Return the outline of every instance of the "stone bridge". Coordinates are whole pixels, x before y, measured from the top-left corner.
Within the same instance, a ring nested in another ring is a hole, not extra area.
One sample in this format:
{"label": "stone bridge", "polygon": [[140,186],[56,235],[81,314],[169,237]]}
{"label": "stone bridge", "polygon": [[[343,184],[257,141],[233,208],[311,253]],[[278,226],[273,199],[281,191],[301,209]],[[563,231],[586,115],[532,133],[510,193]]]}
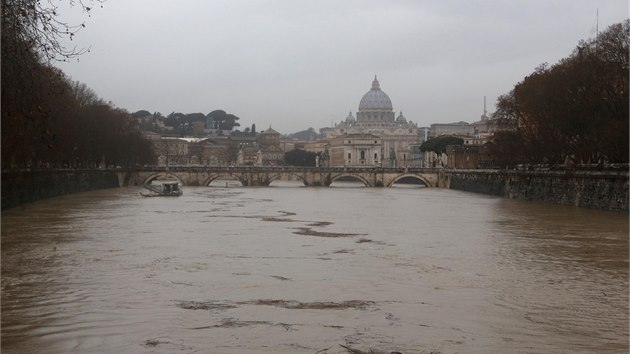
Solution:
{"label": "stone bridge", "polygon": [[368,187],[389,187],[402,180],[414,179],[428,187],[443,187],[443,170],[430,168],[383,168],[361,167],[273,167],[239,166],[235,167],[221,166],[172,166],[170,167],[146,167],[134,171],[120,172],[119,180],[125,185],[140,185],[148,183],[154,180],[176,180],[185,186],[208,186],[213,181],[219,179],[227,179],[238,180],[244,186],[267,186],[275,180],[296,180],[301,182],[306,186],[321,186],[328,187],[336,180],[352,178],[359,181]]}

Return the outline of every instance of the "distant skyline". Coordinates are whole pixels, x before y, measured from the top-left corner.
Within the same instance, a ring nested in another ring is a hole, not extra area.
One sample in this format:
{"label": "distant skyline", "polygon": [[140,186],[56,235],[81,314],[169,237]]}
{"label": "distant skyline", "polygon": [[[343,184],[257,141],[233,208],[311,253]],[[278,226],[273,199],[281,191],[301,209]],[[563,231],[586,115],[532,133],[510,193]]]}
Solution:
{"label": "distant skyline", "polygon": [[552,64],[569,55],[581,39],[594,38],[598,21],[600,32],[628,17],[628,0],[440,1],[411,1],[334,0],[306,1],[271,0],[229,1],[108,0],[100,4],[96,3],[89,18],[75,9],[61,9],[60,19],[73,24],[84,22],[86,26],[69,45],[91,49],[75,61],[56,64],[74,80],[84,82],[102,98],[133,113],[142,109],[167,115],[172,112],[193,113],[221,109],[240,117],[241,129],[255,123],[260,131],[272,127],[284,135],[312,127],[318,129],[345,119],[350,110],[356,115],[360,99],[370,89],[374,74],[378,76],[382,89],[391,99],[397,116],[401,110],[407,118],[420,126],[461,121],[474,122],[483,114],[483,97],[487,96],[487,110],[493,113],[497,97],[510,91],[515,84],[544,62]]}

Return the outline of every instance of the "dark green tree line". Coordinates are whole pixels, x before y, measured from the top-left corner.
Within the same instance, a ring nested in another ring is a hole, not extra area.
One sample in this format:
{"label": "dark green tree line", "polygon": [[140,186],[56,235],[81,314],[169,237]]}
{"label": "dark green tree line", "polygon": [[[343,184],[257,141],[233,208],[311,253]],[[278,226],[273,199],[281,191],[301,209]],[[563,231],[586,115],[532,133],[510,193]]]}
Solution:
{"label": "dark green tree line", "polygon": [[440,136],[438,137],[430,138],[421,145],[420,148],[421,151],[432,151],[438,154],[446,153],[446,146],[451,145],[463,145],[464,142],[462,138],[451,136]]}
{"label": "dark green tree line", "polygon": [[298,149],[293,150],[289,151],[284,154],[284,164],[291,166],[295,166],[312,167],[316,166],[316,159],[317,153]]}
{"label": "dark green tree line", "polygon": [[213,119],[217,125],[217,129],[222,130],[231,130],[241,125],[237,122],[240,118],[232,114],[228,114],[223,110],[215,110],[209,113],[208,113],[207,117]]}
{"label": "dark green tree line", "polygon": [[511,92],[498,98],[496,115],[505,131],[498,131],[490,148],[497,161],[506,166],[518,163],[538,163],[557,164],[566,162],[577,163],[613,163],[628,162],[628,132],[629,102],[628,97],[630,22],[626,21],[613,25],[593,39],[581,41],[571,55],[552,66],[543,64],[517,84]]}

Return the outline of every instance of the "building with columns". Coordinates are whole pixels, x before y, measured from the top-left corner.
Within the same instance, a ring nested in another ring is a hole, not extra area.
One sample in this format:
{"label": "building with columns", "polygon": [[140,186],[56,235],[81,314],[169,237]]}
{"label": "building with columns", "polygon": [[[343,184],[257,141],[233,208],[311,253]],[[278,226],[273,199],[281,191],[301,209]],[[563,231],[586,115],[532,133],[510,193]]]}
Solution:
{"label": "building with columns", "polygon": [[[381,90],[379,81],[375,75],[370,91],[364,94],[360,101],[356,118],[350,113],[343,122],[336,124],[333,128],[326,131],[327,138],[331,139],[347,135],[372,135],[376,137],[380,145],[376,158],[374,158],[374,146],[369,147],[370,154],[368,159],[361,159],[361,149],[350,146],[344,146],[346,157],[348,153],[359,158],[350,160],[352,164],[390,167],[399,166],[409,166],[414,164],[413,159],[412,146],[422,143],[424,139],[424,133],[415,123],[408,121],[401,111],[397,117],[394,112],[392,103],[388,95]],[[362,147],[364,154],[369,150]],[[338,140],[343,143],[348,138]],[[343,159],[348,166],[348,158]],[[365,141],[374,141],[372,138]],[[331,140],[331,149],[333,141]]]}
{"label": "building with columns", "polygon": [[330,139],[329,146],[329,164],[331,167],[352,166],[380,166],[381,160],[381,154],[382,142],[380,137],[372,134],[362,134],[355,133],[351,134],[346,134]]}

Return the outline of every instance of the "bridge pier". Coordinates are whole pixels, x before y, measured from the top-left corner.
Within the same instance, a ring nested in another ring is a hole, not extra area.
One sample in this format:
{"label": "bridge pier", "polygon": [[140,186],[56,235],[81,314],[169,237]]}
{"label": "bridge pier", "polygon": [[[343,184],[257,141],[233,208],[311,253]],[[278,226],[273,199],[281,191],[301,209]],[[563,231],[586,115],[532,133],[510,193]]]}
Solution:
{"label": "bridge pier", "polygon": [[332,178],[331,173],[323,173],[321,172],[317,173],[313,173],[303,174],[302,177],[305,186],[310,187],[329,187],[332,182]]}
{"label": "bridge pier", "polygon": [[251,173],[246,173],[238,177],[240,182],[245,186],[268,186],[271,182],[271,177],[266,173],[255,173],[249,172]]}

